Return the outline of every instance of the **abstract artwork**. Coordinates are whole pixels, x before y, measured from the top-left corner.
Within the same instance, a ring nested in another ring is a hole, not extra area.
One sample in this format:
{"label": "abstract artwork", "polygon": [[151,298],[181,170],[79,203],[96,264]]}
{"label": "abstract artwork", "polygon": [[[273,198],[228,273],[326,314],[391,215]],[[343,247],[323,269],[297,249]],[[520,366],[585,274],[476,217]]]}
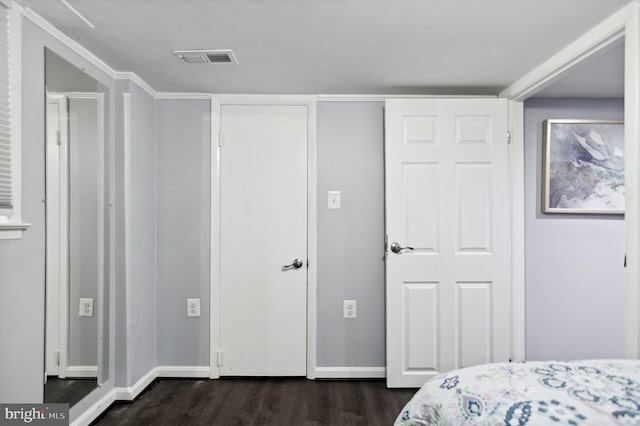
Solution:
{"label": "abstract artwork", "polygon": [[543,212],[550,213],[623,214],[625,206],[624,149],[624,126],[622,121],[588,120],[569,120],[549,119],[544,122],[543,198]]}

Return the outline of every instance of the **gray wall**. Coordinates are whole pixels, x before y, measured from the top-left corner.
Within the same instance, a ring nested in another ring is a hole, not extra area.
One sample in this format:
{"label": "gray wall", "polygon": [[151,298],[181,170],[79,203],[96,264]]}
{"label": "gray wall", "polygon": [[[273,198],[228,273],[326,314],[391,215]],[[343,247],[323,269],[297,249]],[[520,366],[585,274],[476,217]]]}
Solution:
{"label": "gray wall", "polygon": [[45,58],[45,67],[47,76],[46,87],[49,92],[97,92],[97,82],[88,75],[80,70],[58,55],[49,51]]}
{"label": "gray wall", "polygon": [[[88,73],[108,87],[113,90],[113,82],[108,77],[58,42],[25,18],[23,24],[22,77],[23,81],[22,100],[23,119],[22,158],[22,201],[24,221],[32,224],[21,240],[0,240],[0,325],[0,361],[0,402],[41,402],[43,398],[44,355],[45,235],[45,215],[44,198],[45,128],[44,47],[48,46],[78,67],[85,68]],[[72,419],[113,388],[113,380],[108,380],[104,385],[71,409]],[[24,313],[28,302],[28,314]]]}
{"label": "gray wall", "polygon": [[127,283],[129,289],[130,323],[131,327],[130,334],[130,386],[146,374],[157,365],[156,358],[156,176],[156,144],[155,99],[132,82],[130,86],[131,106],[131,180],[130,184],[131,198],[130,230],[131,240],[131,282]]}
{"label": "gray wall", "polygon": [[525,183],[526,357],[533,360],[603,358],[624,358],[624,272],[623,267],[624,245],[624,220],[622,216],[575,215],[541,214],[542,121],[550,118],[623,119],[623,101],[618,99],[531,99],[525,103]]}
{"label": "gray wall", "polygon": [[[99,260],[98,255],[98,192],[100,163],[98,131],[98,111],[96,99],[69,99],[69,276],[69,366],[97,366],[97,333]],[[90,317],[79,317],[79,298],[92,298],[94,302],[94,315]]]}
{"label": "gray wall", "polygon": [[[23,35],[23,118],[22,167],[22,197],[23,221],[32,224],[30,229],[25,232],[21,240],[0,240],[0,325],[0,372],[1,381],[0,392],[0,402],[41,402],[43,397],[44,329],[44,247],[45,237],[44,228],[45,210],[42,201],[44,197],[44,144],[45,136],[44,97],[44,55],[42,39],[26,20]],[[29,315],[24,315],[24,309],[29,305]]]}
{"label": "gray wall", "polygon": [[[210,102],[206,100],[159,100],[156,105],[157,141],[157,197],[156,201],[157,225],[157,341],[158,366],[209,366],[209,272],[210,196]],[[186,298],[201,298],[201,316],[188,318],[186,314]]]}
{"label": "gray wall", "polygon": [[[318,222],[317,333],[317,365],[323,367],[350,366],[381,367],[385,364],[384,211],[383,102],[319,102],[317,108],[317,218]],[[355,299],[357,303],[357,319],[343,319],[343,303],[344,299]],[[331,190],[341,191],[341,209],[331,210],[327,209],[327,192]]]}

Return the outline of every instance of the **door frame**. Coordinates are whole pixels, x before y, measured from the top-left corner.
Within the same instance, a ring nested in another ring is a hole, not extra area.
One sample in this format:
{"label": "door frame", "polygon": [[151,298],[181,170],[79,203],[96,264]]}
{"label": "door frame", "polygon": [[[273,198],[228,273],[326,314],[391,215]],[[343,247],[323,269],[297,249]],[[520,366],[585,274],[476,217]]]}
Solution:
{"label": "door frame", "polygon": [[306,378],[316,379],[316,315],[317,305],[316,296],[317,262],[317,232],[316,191],[317,184],[316,161],[316,96],[296,95],[211,95],[211,155],[210,260],[210,378],[215,379],[220,377],[220,369],[218,365],[218,353],[220,346],[220,292],[221,288],[220,265],[221,249],[220,245],[221,207],[221,159],[219,146],[221,127],[221,107],[225,105],[293,105],[302,105],[307,107],[307,254],[308,258],[307,279],[307,321]]}
{"label": "door frame", "polygon": [[[65,93],[47,92],[47,104],[57,104],[59,109],[58,121],[59,143],[57,162],[49,157],[49,140],[46,141],[46,196],[49,201],[45,214],[46,228],[46,241],[47,253],[50,246],[55,245],[58,249],[58,274],[53,274],[51,269],[53,262],[46,260],[46,305],[54,302],[57,306],[57,314],[55,320],[55,325],[48,322],[53,319],[47,315],[45,319],[46,343],[51,334],[55,335],[56,348],[52,348],[45,344],[46,363],[45,380],[47,375],[55,375],[61,378],[66,378],[66,371],[68,364],[68,344],[69,310],[68,295],[69,291],[68,270],[68,190],[63,190],[68,184],[68,99]],[[57,176],[54,193],[50,180],[52,172]],[[52,357],[57,360],[57,367],[52,370],[48,368]],[[58,204],[58,209],[50,209],[54,196]],[[57,227],[57,238],[50,234]],[[49,123],[47,120],[47,137]]]}
{"label": "door frame", "polygon": [[[512,137],[520,147],[524,141],[523,116],[523,101],[563,77],[575,66],[591,56],[622,40],[625,40],[624,93],[625,152],[625,187],[626,195],[625,218],[625,250],[629,261],[626,265],[625,274],[625,351],[627,358],[636,359],[640,356],[640,285],[639,281],[640,239],[640,148],[636,142],[640,139],[640,4],[636,1],[625,6],[576,40],[565,48],[531,71],[500,93],[500,97],[509,99],[514,111],[521,111],[513,116],[516,130]],[[524,348],[524,327],[520,337]],[[524,286],[522,290],[522,303],[524,303]],[[524,313],[524,304],[520,307]]]}

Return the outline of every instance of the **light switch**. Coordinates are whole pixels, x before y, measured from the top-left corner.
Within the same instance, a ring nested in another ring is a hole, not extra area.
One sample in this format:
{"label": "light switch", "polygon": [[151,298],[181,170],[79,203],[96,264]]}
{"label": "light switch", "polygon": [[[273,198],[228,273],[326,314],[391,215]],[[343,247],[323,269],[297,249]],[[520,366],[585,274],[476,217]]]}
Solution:
{"label": "light switch", "polygon": [[331,209],[340,209],[341,207],[341,192],[339,191],[328,191],[328,208]]}
{"label": "light switch", "polygon": [[82,317],[93,317],[93,313],[94,299],[92,298],[80,298],[79,307],[79,316]]}

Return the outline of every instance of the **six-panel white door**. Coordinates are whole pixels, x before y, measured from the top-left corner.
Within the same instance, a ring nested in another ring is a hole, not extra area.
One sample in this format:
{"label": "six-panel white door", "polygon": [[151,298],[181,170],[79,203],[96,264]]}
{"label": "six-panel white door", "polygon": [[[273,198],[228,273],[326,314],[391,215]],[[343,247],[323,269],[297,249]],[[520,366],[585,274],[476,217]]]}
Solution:
{"label": "six-panel white door", "polygon": [[507,361],[510,355],[510,332],[511,326],[509,270],[509,178],[507,132],[507,101],[496,99],[418,99],[412,100],[387,100],[385,113],[386,225],[389,246],[394,243],[406,248],[396,253],[389,250],[386,264],[387,382],[389,387],[419,387],[431,376],[457,368],[488,362]]}
{"label": "six-panel white door", "polygon": [[[222,145],[221,152],[221,277],[220,348],[222,355],[220,374],[228,376],[302,376],[306,375],[307,264],[307,106],[247,105],[222,105],[221,112]],[[303,265],[293,266],[294,259],[300,259]]]}

